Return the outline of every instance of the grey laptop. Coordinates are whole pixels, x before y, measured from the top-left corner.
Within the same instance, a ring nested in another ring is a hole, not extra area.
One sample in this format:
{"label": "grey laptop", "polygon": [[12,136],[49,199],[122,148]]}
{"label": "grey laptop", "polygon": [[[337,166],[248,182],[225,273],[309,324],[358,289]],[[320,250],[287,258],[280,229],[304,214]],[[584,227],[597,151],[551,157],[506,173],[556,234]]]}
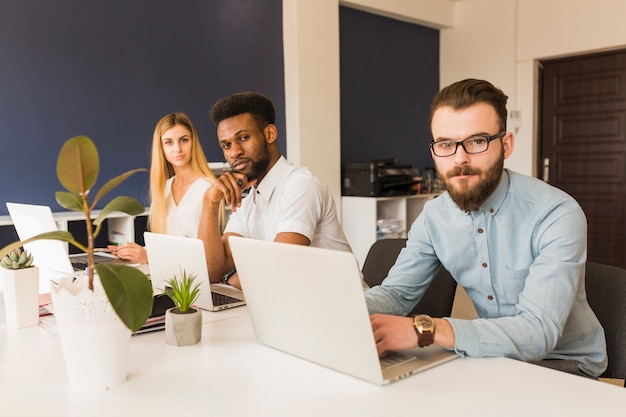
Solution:
{"label": "grey laptop", "polygon": [[[83,271],[87,265],[87,255],[83,253],[68,255],[68,248],[65,242],[54,240],[40,240],[26,244],[25,249],[32,253],[35,265],[46,270],[58,272],[62,274],[72,275],[78,271]],[[7,202],[6,205],[20,240],[25,240],[31,237],[45,232],[56,231],[58,228],[51,210],[49,206],[14,203]],[[107,253],[94,253],[96,263],[111,263],[124,264],[136,266],[137,264],[117,258]]]}
{"label": "grey laptop", "polygon": [[195,304],[199,308],[210,311],[217,311],[245,305],[245,299],[241,291],[231,286],[220,284],[210,284],[204,251],[203,243],[200,239],[145,232],[144,236],[145,246],[148,257],[148,262],[153,289],[158,292],[164,290],[168,280],[180,275],[183,269],[188,274],[197,274],[196,282],[200,282],[200,295]]}
{"label": "grey laptop", "polygon": [[383,385],[457,358],[456,354],[434,345],[400,352],[394,352],[381,362],[378,356],[363,292],[360,272],[356,259],[352,253],[281,243],[263,241],[230,236],[229,241],[257,339],[262,344],[378,385]]}

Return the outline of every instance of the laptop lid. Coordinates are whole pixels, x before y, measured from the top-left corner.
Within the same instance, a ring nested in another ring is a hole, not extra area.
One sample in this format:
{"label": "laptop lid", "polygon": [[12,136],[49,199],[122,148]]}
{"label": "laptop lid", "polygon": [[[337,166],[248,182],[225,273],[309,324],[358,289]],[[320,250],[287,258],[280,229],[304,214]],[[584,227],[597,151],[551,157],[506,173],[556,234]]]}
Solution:
{"label": "laptop lid", "polygon": [[230,236],[229,241],[255,332],[260,343],[324,366],[379,385],[388,383],[458,357],[453,353],[436,346],[420,349],[411,350],[410,360],[389,368],[383,373],[377,352],[364,296],[360,272],[356,259],[352,253],[290,244],[271,242]]}
{"label": "laptop lid", "polygon": [[[188,274],[193,273],[197,276],[195,282],[200,282],[200,295],[195,304],[199,308],[210,311],[216,311],[245,305],[243,294],[236,288],[219,284],[210,284],[203,243],[200,239],[177,236],[148,232],[144,232],[144,240],[148,258],[148,262],[153,289],[158,292],[162,292],[166,286],[167,281],[175,276],[180,277],[183,268]],[[221,295],[226,297],[216,297]]]}
{"label": "laptop lid", "polygon": [[[87,254],[83,252],[69,255],[67,243],[56,240],[46,239],[32,242],[25,245],[26,249],[33,254],[35,265],[46,270],[72,275],[78,271],[83,271],[87,265]],[[33,236],[43,233],[58,230],[58,226],[49,206],[16,203],[6,202],[7,207],[20,240],[25,240]],[[111,263],[132,266],[140,265],[131,261],[120,259],[108,253],[94,253],[95,263]]]}
{"label": "laptop lid", "polygon": [[[51,209],[47,206],[15,203],[7,202],[6,205],[20,240],[25,240],[38,234],[59,230],[53,216]],[[68,256],[67,244],[63,242],[55,240],[39,240],[24,245],[25,249],[29,251],[34,257],[34,264],[38,267],[70,275],[74,274],[74,270]]]}

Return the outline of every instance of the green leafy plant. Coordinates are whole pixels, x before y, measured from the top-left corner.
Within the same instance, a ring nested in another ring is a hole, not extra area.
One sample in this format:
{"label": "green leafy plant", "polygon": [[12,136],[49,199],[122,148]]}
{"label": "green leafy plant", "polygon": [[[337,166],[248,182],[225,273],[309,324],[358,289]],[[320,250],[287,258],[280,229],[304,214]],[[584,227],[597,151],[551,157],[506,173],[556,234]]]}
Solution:
{"label": "green leafy plant", "polygon": [[195,274],[187,274],[184,268],[181,272],[181,277],[179,278],[175,276],[171,279],[167,281],[167,286],[164,292],[174,303],[179,313],[186,313],[190,312],[191,307],[200,294],[200,283],[194,284],[195,279],[197,275]]}
{"label": "green leafy plant", "polygon": [[34,259],[32,255],[28,251],[18,248],[11,251],[0,259],[0,265],[6,269],[14,270],[21,269],[29,268],[33,266]]}
{"label": "green leafy plant", "polygon": [[56,231],[40,234],[23,241],[15,242],[0,249],[0,258],[25,244],[36,240],[47,239],[66,241],[88,254],[88,277],[89,289],[93,291],[94,270],[97,272],[105,292],[115,311],[125,325],[134,333],[146,322],[152,307],[152,287],[146,275],[137,268],[125,265],[103,264],[94,264],[94,249],[95,239],[100,232],[103,222],[110,213],[119,211],[132,215],[138,215],[144,212],[144,207],[134,198],[123,196],[116,197],[109,201],[96,217],[92,220],[92,213],[97,203],[109,192],[135,173],[148,170],[142,168],[128,171],[106,182],[95,194],[92,201],[89,196],[98,176],[100,164],[98,151],[92,140],[85,136],[77,136],[67,140],[60,151],[57,162],[57,176],[60,182],[67,191],[59,191],[55,193],[56,200],[61,206],[69,210],[83,212],[86,222],[87,246],[75,240],[70,232]]}

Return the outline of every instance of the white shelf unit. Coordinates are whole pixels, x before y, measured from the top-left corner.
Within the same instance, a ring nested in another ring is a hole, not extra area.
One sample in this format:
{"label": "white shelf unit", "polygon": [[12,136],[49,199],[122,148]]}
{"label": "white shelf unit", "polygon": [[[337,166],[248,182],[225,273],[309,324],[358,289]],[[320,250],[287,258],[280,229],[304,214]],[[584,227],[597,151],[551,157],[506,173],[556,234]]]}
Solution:
{"label": "white shelf unit", "polygon": [[[113,232],[121,233],[125,235],[128,242],[135,242],[135,220],[137,217],[146,216],[150,213],[147,207],[144,212],[136,216],[132,216],[122,212],[113,212],[108,215],[106,219],[108,231],[108,241],[115,242],[118,237]],[[82,212],[64,211],[66,212],[53,212],[53,216],[59,231],[68,231],[70,223],[78,221],[84,221],[84,216]],[[44,275],[40,275],[40,293],[44,293],[49,292],[49,279]],[[13,221],[9,215],[2,215],[0,218],[0,228],[9,227],[13,228]],[[92,213],[92,219],[95,219],[101,211],[95,209]],[[68,242],[63,243],[68,254],[70,250]],[[3,283],[0,281],[0,291],[3,291]]]}
{"label": "white shelf unit", "polygon": [[[137,216],[132,216],[122,212],[113,212],[108,215],[106,219],[108,230],[108,240],[114,242],[118,241],[118,234],[124,235],[127,242],[135,242],[135,228],[134,221],[136,217],[145,216],[149,215],[149,208],[145,208],[145,212]],[[70,222],[80,221],[84,221],[84,216],[82,212],[66,211],[62,212],[53,212],[53,216],[59,231],[68,231]],[[13,224],[10,215],[4,215],[0,217],[0,226],[12,226]],[[101,210],[94,210],[91,217],[94,219],[100,214]]]}
{"label": "white shelf unit", "polygon": [[[137,216],[132,216],[122,212],[113,212],[106,216],[106,220],[108,228],[108,240],[111,242],[119,242],[120,234],[126,242],[135,242],[135,232],[134,221],[136,217],[146,216],[150,213],[146,207],[145,212]],[[53,214],[59,230],[67,231],[69,222],[78,221],[84,220],[84,215],[79,212],[58,212]],[[94,210],[91,217],[94,219],[99,215],[100,210]]]}
{"label": "white shelf unit", "polygon": [[377,221],[381,219],[399,219],[403,224],[403,228],[398,237],[406,238],[408,230],[422,210],[425,203],[440,194],[417,194],[419,195],[384,197],[364,197],[342,196],[342,225],[343,229],[361,268],[371,245],[378,239]]}

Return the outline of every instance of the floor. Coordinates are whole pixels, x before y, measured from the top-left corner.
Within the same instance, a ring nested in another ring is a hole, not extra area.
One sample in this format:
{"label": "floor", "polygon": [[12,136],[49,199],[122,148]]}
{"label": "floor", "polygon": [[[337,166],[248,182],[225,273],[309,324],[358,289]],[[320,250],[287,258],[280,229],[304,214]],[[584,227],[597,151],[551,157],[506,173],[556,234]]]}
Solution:
{"label": "floor", "polygon": [[[472,302],[462,287],[458,286],[457,285],[457,289],[454,302],[452,311],[451,316],[457,318],[469,319],[473,319],[477,317],[477,314]],[[624,380],[618,379],[600,378],[600,381],[611,384],[617,385],[623,388],[624,384]]]}

